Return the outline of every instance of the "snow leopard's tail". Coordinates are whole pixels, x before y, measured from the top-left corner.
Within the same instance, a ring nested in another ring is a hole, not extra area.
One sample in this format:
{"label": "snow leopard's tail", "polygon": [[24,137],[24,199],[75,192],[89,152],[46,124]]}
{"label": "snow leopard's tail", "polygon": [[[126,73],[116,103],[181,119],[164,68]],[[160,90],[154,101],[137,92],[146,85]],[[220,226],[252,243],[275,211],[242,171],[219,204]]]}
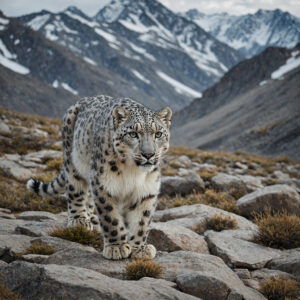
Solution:
{"label": "snow leopard's tail", "polygon": [[63,151],[63,159],[64,163],[60,172],[55,179],[51,182],[43,182],[38,180],[32,179],[28,180],[27,185],[27,189],[35,193],[40,196],[45,198],[50,197],[60,196],[66,192],[66,179],[65,175],[68,170],[68,163],[70,163],[70,156],[72,145],[72,139],[74,127],[76,119],[79,109],[81,105],[80,102],[70,107],[66,114],[64,115],[62,129]]}
{"label": "snow leopard's tail", "polygon": [[27,189],[30,191],[35,193],[40,196],[45,198],[59,196],[65,193],[65,178],[64,174],[63,169],[62,169],[59,175],[51,182],[45,182],[47,183],[38,180],[32,179],[28,180],[27,185]]}

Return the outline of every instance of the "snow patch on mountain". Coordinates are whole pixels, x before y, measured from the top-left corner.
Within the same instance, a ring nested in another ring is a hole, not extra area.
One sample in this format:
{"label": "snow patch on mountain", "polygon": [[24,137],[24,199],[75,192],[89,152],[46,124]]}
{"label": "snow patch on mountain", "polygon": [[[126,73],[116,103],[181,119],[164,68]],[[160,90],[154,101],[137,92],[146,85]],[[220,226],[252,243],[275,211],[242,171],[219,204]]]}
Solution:
{"label": "snow patch on mountain", "polygon": [[114,35],[104,31],[103,30],[99,28],[96,28],[94,29],[96,33],[108,41],[108,42],[113,43],[119,45],[119,43]]}
{"label": "snow patch on mountain", "polygon": [[138,16],[131,14],[129,14],[129,18],[125,20],[119,20],[119,24],[120,23],[127,28],[132,31],[135,31],[140,33],[144,33],[149,31],[149,28],[145,26],[145,25],[141,23]]}
{"label": "snow patch on mountain", "polygon": [[54,25],[52,24],[48,24],[44,27],[45,31],[45,34],[46,38],[52,41],[54,41],[58,40],[58,36],[54,34],[54,33],[56,29]]}
{"label": "snow patch on mountain", "polygon": [[132,73],[139,79],[143,81],[148,84],[152,83],[142,75],[142,74],[135,70],[132,70]]}
{"label": "snow patch on mountain", "polygon": [[12,60],[13,59],[15,60],[17,57],[17,55],[10,52],[5,45],[1,39],[0,40],[0,64],[9,69],[17,73],[25,75],[26,74],[30,73],[30,70],[24,66]]}
{"label": "snow patch on mountain", "polygon": [[37,31],[49,20],[50,16],[50,14],[45,14],[43,15],[39,15],[37,16],[27,23],[27,25],[33,29],[33,30]]}
{"label": "snow patch on mountain", "polygon": [[5,18],[0,17],[0,24],[5,25],[9,24],[9,20],[7,19],[3,19]]}
{"label": "snow patch on mountain", "polygon": [[160,71],[156,71],[157,75],[174,87],[177,93],[183,94],[187,94],[198,98],[202,97],[202,93],[200,93],[189,87],[179,82],[173,78],[172,78],[166,74]]}
{"label": "snow patch on mountain", "polygon": [[97,66],[97,63],[93,60],[87,57],[83,57],[83,59],[87,62],[92,65]]}
{"label": "snow patch on mountain", "polygon": [[136,52],[143,55],[144,56],[149,59],[153,61],[156,61],[155,57],[152,55],[148,53],[147,52],[144,48],[139,47],[129,42],[128,41],[129,46]]}
{"label": "snow patch on mountain", "polygon": [[74,94],[74,95],[78,95],[78,91],[77,91],[71,87],[71,86],[64,82],[62,82],[61,85],[61,87],[70,92]]}
{"label": "snow patch on mountain", "polygon": [[271,74],[271,78],[274,79],[282,79],[283,75],[296,68],[299,66],[300,66],[300,54],[299,56],[300,51],[295,51],[291,53],[292,57],[287,60],[285,64]]}
{"label": "snow patch on mountain", "polygon": [[95,27],[99,25],[98,23],[94,21],[90,21],[82,17],[77,14],[75,14],[67,10],[67,11],[64,12],[65,14],[74,19],[90,27]]}

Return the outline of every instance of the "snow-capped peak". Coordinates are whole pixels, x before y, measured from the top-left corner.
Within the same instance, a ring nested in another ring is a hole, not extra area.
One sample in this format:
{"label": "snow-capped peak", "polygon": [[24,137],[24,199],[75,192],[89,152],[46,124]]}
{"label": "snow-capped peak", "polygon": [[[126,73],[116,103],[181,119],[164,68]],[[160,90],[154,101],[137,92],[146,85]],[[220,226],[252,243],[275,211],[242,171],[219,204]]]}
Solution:
{"label": "snow-capped peak", "polygon": [[131,1],[129,0],[113,0],[103,8],[96,14],[94,18],[98,21],[111,23],[117,20],[124,9],[125,6],[129,4],[130,4]]}
{"label": "snow-capped peak", "polygon": [[272,10],[264,10],[260,9],[254,14],[250,14],[239,16],[235,16],[224,13],[218,14],[207,15],[197,11],[198,10],[191,10],[181,15],[193,21],[210,33],[216,38],[241,52],[248,57],[250,57],[257,54],[264,49],[270,46],[275,46],[293,48],[300,40],[300,19],[287,12],[281,11],[280,9]]}
{"label": "snow-capped peak", "polygon": [[62,12],[66,13],[67,12],[72,12],[70,13],[75,14],[83,17],[87,17],[82,11],[75,6],[69,6]]}

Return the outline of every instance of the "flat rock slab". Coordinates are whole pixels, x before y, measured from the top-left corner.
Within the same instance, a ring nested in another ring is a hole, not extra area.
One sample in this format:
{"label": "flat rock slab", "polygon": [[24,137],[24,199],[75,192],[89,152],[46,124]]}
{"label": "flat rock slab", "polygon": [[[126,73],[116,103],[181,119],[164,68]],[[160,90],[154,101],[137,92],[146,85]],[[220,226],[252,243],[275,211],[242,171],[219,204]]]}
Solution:
{"label": "flat rock slab", "polygon": [[24,223],[25,222],[21,220],[9,219],[0,218],[0,235],[14,234],[16,229],[18,226],[22,226]]}
{"label": "flat rock slab", "polygon": [[0,211],[0,218],[9,219],[16,219],[16,217],[12,214]]}
{"label": "flat rock slab", "polygon": [[254,212],[259,213],[263,212],[266,207],[270,207],[274,211],[280,211],[285,210],[289,213],[300,215],[300,196],[295,189],[287,185],[274,185],[272,186],[268,186],[262,189],[256,191],[244,196],[238,200],[236,204],[239,209],[244,216],[251,216]]}
{"label": "flat rock slab", "polygon": [[184,226],[185,227],[193,230],[197,229],[198,234],[204,233],[207,229],[207,224],[210,218],[216,215],[228,216],[236,220],[239,229],[257,230],[257,226],[245,218],[235,214],[217,208],[202,204],[197,204],[193,205],[187,205],[164,210],[156,211],[154,217],[154,221],[159,222],[168,222],[168,224]]}
{"label": "flat rock slab", "polygon": [[10,160],[9,161],[5,154],[4,156],[0,157],[0,168],[5,170],[11,175],[16,178],[21,179],[25,179],[30,178],[31,174],[32,176],[32,171],[22,166],[15,162]]}
{"label": "flat rock slab", "polygon": [[209,231],[205,232],[205,236],[211,253],[220,257],[228,264],[235,267],[245,267],[249,269],[253,269],[262,268],[271,260],[280,256],[281,252],[282,251],[262,246],[255,243],[240,239],[224,235],[223,236],[223,232]]}
{"label": "flat rock slab", "polygon": [[127,260],[114,261],[105,259],[101,253],[97,252],[94,248],[90,247],[86,247],[70,246],[70,247],[52,254],[49,258],[44,261],[45,264],[70,265],[84,268],[96,271],[111,277],[122,279],[124,278],[125,271],[126,265]]}
{"label": "flat rock slab", "polygon": [[35,221],[50,220],[57,221],[57,218],[55,214],[47,212],[41,211],[27,211],[20,213],[17,217],[17,219],[21,219],[26,220]]}
{"label": "flat rock slab", "polygon": [[42,221],[29,221],[25,222],[21,225],[17,226],[16,230],[16,233],[18,233],[34,237],[45,236],[49,235],[49,232],[55,228],[56,227],[60,226],[64,226],[65,224],[57,222],[58,221],[51,221],[46,220]]}
{"label": "flat rock slab", "polygon": [[22,255],[22,260],[25,261],[33,263],[36,263],[43,264],[49,256],[48,255],[32,254],[25,254],[27,255]]}
{"label": "flat rock slab", "polygon": [[165,223],[152,223],[150,231],[148,237],[148,242],[156,247],[157,250],[170,252],[182,250],[190,251],[209,254],[209,251],[204,237],[199,235],[193,231],[184,227],[176,225]]}
{"label": "flat rock slab", "polygon": [[164,269],[164,273],[162,276],[164,279],[176,281],[180,290],[198,297],[204,299],[218,300],[219,299],[265,299],[262,295],[244,286],[243,282],[239,278],[223,261],[223,260],[213,255],[203,254],[185,251],[178,251],[170,253],[158,255],[155,259],[155,262],[159,263]]}
{"label": "flat rock slab", "polygon": [[300,281],[300,248],[295,248],[297,249],[286,250],[282,251],[281,255],[277,258],[272,259],[267,265],[266,267],[272,269],[279,270],[292,274],[298,278]]}
{"label": "flat rock slab", "polygon": [[39,163],[42,163],[42,159],[45,157],[49,157],[56,158],[61,157],[62,154],[61,151],[51,150],[40,150],[42,151],[32,152],[27,154],[23,156],[23,159],[26,161],[31,161]]}
{"label": "flat rock slab", "polygon": [[113,299],[128,300],[136,299],[134,300],[181,299],[198,299],[194,297],[183,293],[170,286],[170,283],[163,280],[147,279],[136,281],[128,281],[120,280],[108,277],[98,272],[82,268],[71,266],[49,265],[42,265],[19,261],[12,263],[8,266],[0,269],[0,275],[3,280],[3,284],[11,290],[17,293],[22,297],[26,299],[38,300],[42,298],[47,299],[94,299],[109,300]]}
{"label": "flat rock slab", "polygon": [[13,234],[15,235],[0,235],[0,259],[6,261],[6,262],[10,262],[17,258],[18,255],[26,250],[31,244],[31,242],[32,238],[27,236],[21,235],[17,235]]}
{"label": "flat rock slab", "polygon": [[81,244],[73,242],[63,239],[55,237],[49,236],[41,236],[43,237],[39,237],[32,239],[31,243],[39,243],[43,245],[48,245],[53,248],[54,252],[60,251],[67,248],[72,246],[82,248],[90,248],[87,246],[85,246]]}

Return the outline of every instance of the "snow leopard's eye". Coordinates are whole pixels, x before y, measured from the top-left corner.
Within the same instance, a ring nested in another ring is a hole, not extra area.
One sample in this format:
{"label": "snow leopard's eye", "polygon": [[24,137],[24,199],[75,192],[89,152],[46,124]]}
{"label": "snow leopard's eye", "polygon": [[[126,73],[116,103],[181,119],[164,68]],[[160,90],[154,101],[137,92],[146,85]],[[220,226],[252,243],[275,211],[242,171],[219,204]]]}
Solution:
{"label": "snow leopard's eye", "polygon": [[131,138],[138,138],[138,134],[135,132],[130,132],[129,134]]}
{"label": "snow leopard's eye", "polygon": [[156,138],[160,138],[162,136],[162,132],[156,132],[155,135]]}

